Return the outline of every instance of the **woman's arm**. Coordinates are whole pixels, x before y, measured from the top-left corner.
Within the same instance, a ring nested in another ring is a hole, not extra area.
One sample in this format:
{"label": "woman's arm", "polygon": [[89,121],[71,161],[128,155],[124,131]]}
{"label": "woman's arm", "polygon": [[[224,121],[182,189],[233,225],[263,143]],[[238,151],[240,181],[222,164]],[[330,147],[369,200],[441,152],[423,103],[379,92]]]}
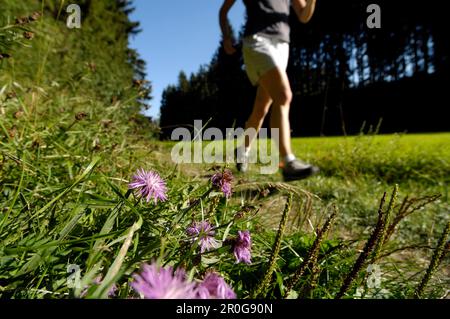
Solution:
{"label": "woman's arm", "polygon": [[233,45],[233,41],[230,26],[228,19],[228,13],[231,8],[234,4],[236,0],[224,0],[224,2],[220,10],[219,18],[220,22],[220,25],[223,37],[223,43],[225,51],[228,54],[233,54],[237,51],[236,50]]}
{"label": "woman's arm", "polygon": [[297,15],[300,22],[304,23],[308,23],[311,19],[314,13],[316,4],[316,0],[292,0],[292,5]]}

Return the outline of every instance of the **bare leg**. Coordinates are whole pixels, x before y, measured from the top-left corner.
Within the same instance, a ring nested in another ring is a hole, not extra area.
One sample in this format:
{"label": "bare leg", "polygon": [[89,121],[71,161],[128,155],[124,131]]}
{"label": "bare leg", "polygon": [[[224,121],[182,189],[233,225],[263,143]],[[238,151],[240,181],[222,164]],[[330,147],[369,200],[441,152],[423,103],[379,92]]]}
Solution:
{"label": "bare leg", "polygon": [[289,117],[290,106],[292,99],[292,93],[287,74],[285,71],[278,68],[274,68],[264,74],[260,79],[260,84],[270,96],[273,101],[273,105],[271,117],[271,128],[279,128],[280,137],[279,146],[280,156],[283,158],[292,153],[291,144],[291,137]]}
{"label": "bare leg", "polygon": [[[318,173],[320,168],[297,160],[292,152],[291,145],[291,137],[289,117],[290,106],[292,99],[292,93],[286,71],[278,68],[273,68],[264,74],[260,79],[257,97],[252,115],[247,123],[247,128],[251,127],[259,130],[270,106],[270,100],[272,103],[271,128],[279,128],[279,151],[280,155],[283,159],[283,164],[282,173],[285,181],[291,181],[303,179]],[[245,163],[236,165],[239,171],[244,172],[247,170]],[[252,139],[250,138],[245,144],[248,147],[251,143]],[[258,96],[262,99],[258,102]]]}
{"label": "bare leg", "polygon": [[[246,123],[245,129],[254,128],[257,133],[260,129],[269,110],[272,103],[272,99],[266,90],[259,84],[257,91],[252,113]],[[254,135],[246,135],[245,142],[245,148],[249,148],[256,136]]]}

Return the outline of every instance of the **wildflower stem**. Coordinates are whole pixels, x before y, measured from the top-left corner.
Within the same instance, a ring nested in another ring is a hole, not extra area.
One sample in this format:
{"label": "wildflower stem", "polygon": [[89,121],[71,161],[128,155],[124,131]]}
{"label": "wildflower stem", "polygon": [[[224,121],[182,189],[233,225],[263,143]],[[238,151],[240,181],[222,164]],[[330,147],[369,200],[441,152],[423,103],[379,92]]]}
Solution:
{"label": "wildflower stem", "polygon": [[196,207],[199,203],[209,195],[213,189],[211,188],[209,188],[201,197],[197,199],[180,213],[173,221],[171,229],[175,225],[182,219],[183,219],[186,214],[192,209]]}

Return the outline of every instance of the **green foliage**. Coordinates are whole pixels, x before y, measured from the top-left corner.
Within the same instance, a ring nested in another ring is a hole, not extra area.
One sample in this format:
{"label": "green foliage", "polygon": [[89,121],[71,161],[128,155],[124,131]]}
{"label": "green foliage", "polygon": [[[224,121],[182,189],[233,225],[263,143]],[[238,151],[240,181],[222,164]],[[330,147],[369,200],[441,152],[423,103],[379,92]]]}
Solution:
{"label": "green foliage", "polygon": [[[63,1],[56,7],[53,2],[43,2],[28,0],[26,1],[6,1],[0,20],[4,25],[0,34],[15,32],[17,38],[17,32],[30,29],[34,34],[34,39],[25,43],[28,49],[12,50],[6,64],[2,64],[1,82],[9,90],[45,89],[54,88],[61,95],[78,95],[81,91],[83,96],[108,104],[118,100],[127,101],[129,112],[134,115],[139,112],[142,105],[133,101],[130,97],[149,98],[149,87],[143,82],[132,83],[133,79],[141,80],[144,66],[135,51],[128,49],[128,37],[130,33],[136,32],[135,27],[128,19],[123,7],[122,1],[79,1],[82,8],[82,25],[80,29],[70,29],[66,27],[67,15]],[[34,12],[41,14],[43,18],[17,25],[16,20],[30,15]],[[16,44],[23,44],[24,40],[19,38]]]}
{"label": "green foliage", "polygon": [[[142,79],[142,67],[136,53],[128,48],[128,35],[135,31],[136,24],[130,23],[126,13],[129,9],[124,1],[81,1],[83,17],[81,29],[68,29],[65,24],[66,17],[63,3],[34,1],[3,1],[0,22],[1,52],[9,55],[0,61],[0,144],[0,192],[1,288],[9,297],[14,290],[17,297],[44,297],[46,293],[38,293],[37,288],[51,289],[57,297],[67,275],[66,264],[85,261],[93,244],[98,236],[104,236],[101,229],[114,207],[120,206],[112,197],[116,188],[112,188],[111,180],[121,180],[122,176],[128,176],[134,157],[131,145],[155,134],[155,125],[139,114],[144,99],[148,98],[150,88]],[[110,165],[110,159],[115,159],[115,165]],[[27,286],[36,288],[28,291]],[[132,227],[124,222],[125,227]]]}

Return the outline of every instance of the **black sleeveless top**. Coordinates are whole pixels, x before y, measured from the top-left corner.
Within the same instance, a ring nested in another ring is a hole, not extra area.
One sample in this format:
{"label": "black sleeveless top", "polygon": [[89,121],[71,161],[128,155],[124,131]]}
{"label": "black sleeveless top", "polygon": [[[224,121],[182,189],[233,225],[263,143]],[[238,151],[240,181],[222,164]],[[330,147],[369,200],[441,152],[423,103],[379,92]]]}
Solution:
{"label": "black sleeveless top", "polygon": [[290,40],[289,16],[291,0],[243,0],[247,11],[247,20],[245,28],[244,36],[259,34],[277,39],[282,41],[289,42]]}

